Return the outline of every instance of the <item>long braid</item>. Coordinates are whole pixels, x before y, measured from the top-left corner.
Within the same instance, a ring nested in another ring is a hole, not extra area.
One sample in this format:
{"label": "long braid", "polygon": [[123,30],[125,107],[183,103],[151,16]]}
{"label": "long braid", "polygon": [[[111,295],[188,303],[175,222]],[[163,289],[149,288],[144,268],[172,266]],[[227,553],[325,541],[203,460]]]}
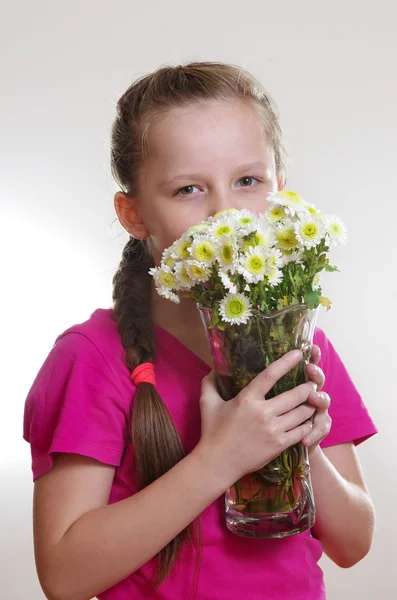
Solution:
{"label": "long braid", "polygon": [[[155,362],[155,341],[154,326],[150,319],[151,278],[148,272],[153,263],[144,242],[131,237],[123,251],[121,262],[113,278],[113,312],[125,351],[125,361],[130,370],[145,362]],[[180,438],[167,408],[154,387],[147,383],[140,383],[134,398],[131,420],[131,437],[134,450],[138,483],[141,490],[169,470],[183,458],[185,454]],[[168,574],[178,554],[180,547],[184,541],[192,542],[192,525],[180,532],[159,554],[160,564],[157,576],[157,585],[161,584]]]}

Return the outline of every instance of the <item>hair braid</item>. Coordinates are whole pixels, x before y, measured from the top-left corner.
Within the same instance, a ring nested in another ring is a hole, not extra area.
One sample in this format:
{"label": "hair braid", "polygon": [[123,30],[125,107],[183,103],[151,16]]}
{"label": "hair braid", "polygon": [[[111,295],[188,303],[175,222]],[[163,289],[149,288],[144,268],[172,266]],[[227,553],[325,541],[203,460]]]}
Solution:
{"label": "hair braid", "polygon": [[[155,362],[155,340],[154,327],[150,317],[151,278],[148,273],[152,260],[144,242],[131,237],[124,249],[119,267],[113,278],[113,315],[118,324],[118,328],[125,351],[125,357],[127,365],[131,371],[144,362]],[[137,389],[134,400],[131,418],[131,436],[134,450],[138,484],[141,489],[147,486],[178,463],[185,455],[181,440],[167,408],[152,384],[140,383]],[[159,553],[160,565],[157,577],[158,586],[164,581],[176,558],[181,545],[185,540],[192,543],[192,532],[190,526],[181,532]]]}

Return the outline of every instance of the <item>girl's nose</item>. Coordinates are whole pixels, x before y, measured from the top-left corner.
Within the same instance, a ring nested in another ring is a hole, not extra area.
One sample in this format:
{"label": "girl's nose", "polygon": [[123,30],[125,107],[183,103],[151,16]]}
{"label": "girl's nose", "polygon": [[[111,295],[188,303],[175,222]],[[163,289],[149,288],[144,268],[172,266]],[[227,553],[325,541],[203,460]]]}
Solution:
{"label": "girl's nose", "polygon": [[235,208],[233,205],[233,201],[230,194],[224,193],[218,193],[213,196],[210,207],[210,215],[213,216],[218,213],[226,209]]}

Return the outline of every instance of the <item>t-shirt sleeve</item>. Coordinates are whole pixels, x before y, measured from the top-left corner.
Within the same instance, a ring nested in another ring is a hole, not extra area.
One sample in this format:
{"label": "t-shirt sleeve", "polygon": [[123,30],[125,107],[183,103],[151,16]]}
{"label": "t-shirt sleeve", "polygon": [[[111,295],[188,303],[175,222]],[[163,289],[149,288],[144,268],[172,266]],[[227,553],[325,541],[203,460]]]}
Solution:
{"label": "t-shirt sleeve", "polygon": [[321,348],[321,357],[319,365],[325,373],[325,382],[323,390],[329,394],[331,401],[329,412],[332,422],[330,433],[321,443],[322,448],[349,442],[353,442],[356,446],[378,432],[361,397],[340,357],[330,341],[321,329],[316,328],[314,343]]}
{"label": "t-shirt sleeve", "polygon": [[28,393],[25,403],[23,437],[31,445],[33,481],[52,468],[54,452],[74,453],[94,458],[103,463],[119,467],[126,444],[128,423],[128,417],[126,404],[117,386],[117,380],[103,355],[91,340],[83,334],[76,332],[70,332],[58,338],[39,371]]}

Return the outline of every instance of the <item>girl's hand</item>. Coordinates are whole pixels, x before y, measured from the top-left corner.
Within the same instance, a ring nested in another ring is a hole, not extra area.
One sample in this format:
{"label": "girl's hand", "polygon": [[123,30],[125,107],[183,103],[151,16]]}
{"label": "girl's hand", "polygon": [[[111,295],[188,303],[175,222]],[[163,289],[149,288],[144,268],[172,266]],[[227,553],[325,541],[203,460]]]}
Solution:
{"label": "girl's hand", "polygon": [[328,434],[330,430],[332,422],[331,418],[328,413],[328,409],[331,401],[329,395],[321,391],[325,381],[325,376],[322,370],[317,366],[321,357],[321,350],[317,345],[313,345],[311,356],[311,361],[307,366],[307,374],[310,380],[317,385],[317,390],[310,393],[308,397],[308,402],[316,408],[313,420],[313,428],[310,434],[303,439],[302,443],[307,446],[310,454],[315,449]]}
{"label": "girl's hand", "polygon": [[229,401],[223,401],[218,392],[213,371],[203,379],[200,403],[201,413],[201,437],[197,449],[207,466],[219,476],[223,476],[232,484],[245,474],[258,470],[280,454],[284,450],[309,435],[312,429],[311,419],[315,412],[315,407],[307,402],[309,395],[316,390],[316,385],[311,381],[300,385],[269,400],[264,400],[265,395],[281,377],[291,370],[302,358],[301,351],[294,351],[286,354],[255,377],[236,397]]}

